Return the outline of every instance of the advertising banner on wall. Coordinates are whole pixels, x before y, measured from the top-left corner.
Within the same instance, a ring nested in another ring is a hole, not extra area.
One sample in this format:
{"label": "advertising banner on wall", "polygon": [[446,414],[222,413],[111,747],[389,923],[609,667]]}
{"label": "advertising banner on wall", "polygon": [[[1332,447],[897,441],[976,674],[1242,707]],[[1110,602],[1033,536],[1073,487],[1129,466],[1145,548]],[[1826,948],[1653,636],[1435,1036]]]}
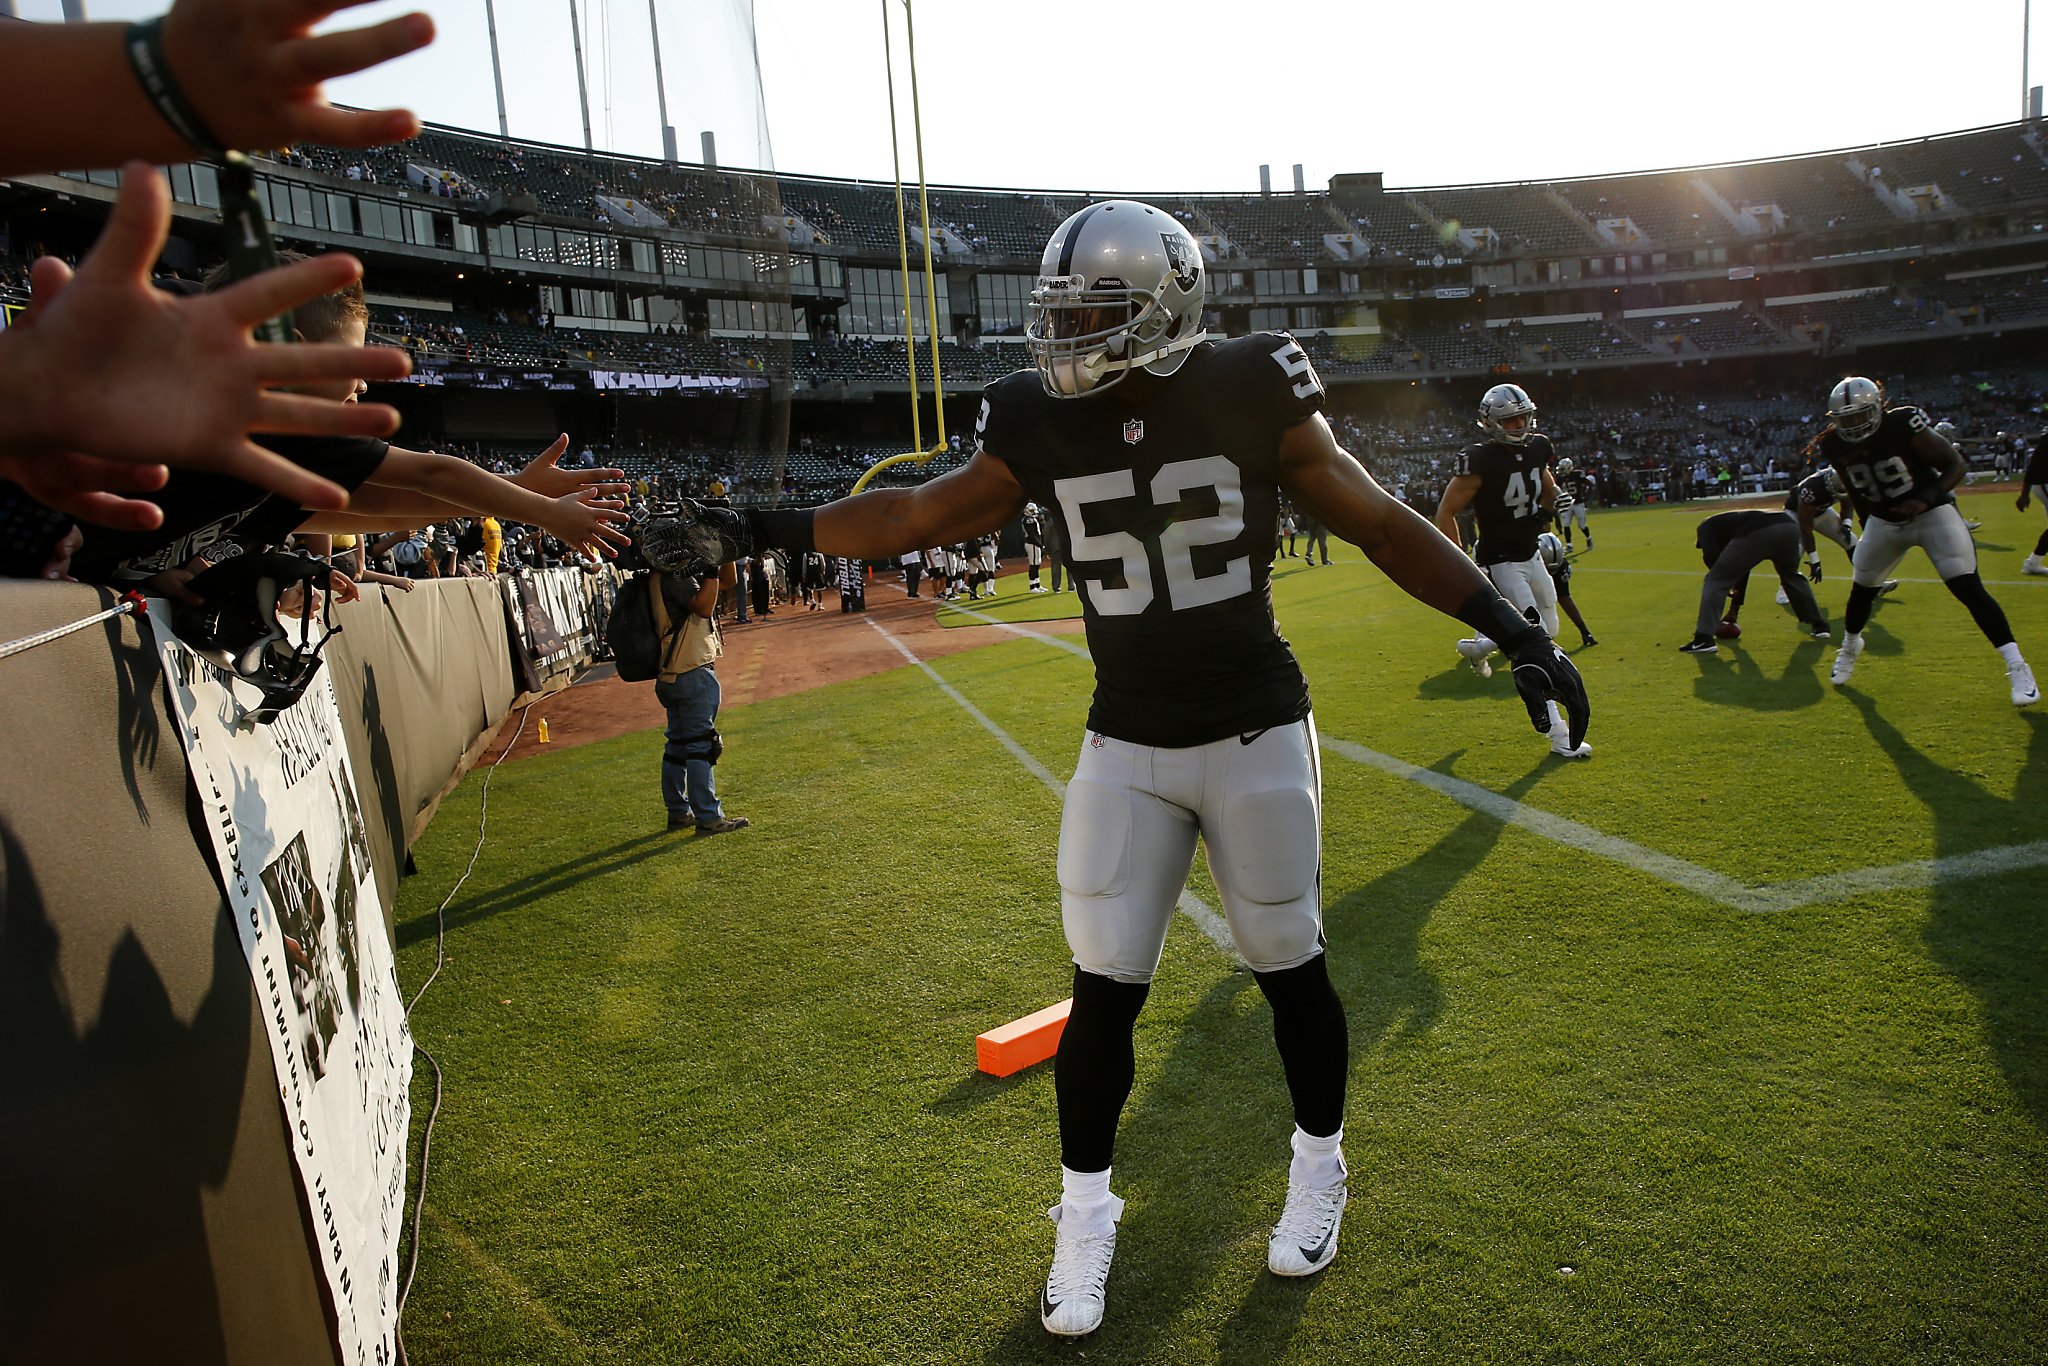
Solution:
{"label": "advertising banner on wall", "polygon": [[348,1366],[382,1366],[395,1360],[398,1243],[403,1212],[412,1046],[332,682],[323,668],[300,699],[269,724],[250,724],[245,717],[262,703],[262,693],[176,638],[164,603],[153,601],[151,615],[172,706],[266,1028],[287,1129],[336,1316],[342,1360]]}

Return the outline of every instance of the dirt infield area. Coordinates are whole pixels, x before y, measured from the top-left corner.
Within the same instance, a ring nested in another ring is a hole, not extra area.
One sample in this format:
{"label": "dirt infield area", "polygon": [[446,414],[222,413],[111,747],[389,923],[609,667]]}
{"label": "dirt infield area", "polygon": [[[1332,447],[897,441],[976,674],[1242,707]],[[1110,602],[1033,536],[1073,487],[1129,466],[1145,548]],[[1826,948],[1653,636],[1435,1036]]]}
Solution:
{"label": "dirt infield area", "polygon": [[[838,612],[835,594],[825,611],[807,612],[799,605],[778,605],[770,617],[724,628],[725,655],[716,667],[722,691],[721,711],[902,667],[905,659],[885,638],[866,624],[871,617],[925,660],[1015,638],[998,626],[940,627],[935,620],[939,603],[928,595],[909,600],[895,580],[877,577],[870,587],[866,616]],[[595,667],[576,684],[533,705],[508,759],[520,759],[551,748],[571,747],[665,725],[666,716],[650,682],[621,682],[608,664]],[[498,760],[516,725],[516,712],[478,761],[485,764]],[[1031,629],[1060,634],[1079,634],[1080,620],[1031,622]],[[546,717],[550,744],[540,745],[538,723]]]}

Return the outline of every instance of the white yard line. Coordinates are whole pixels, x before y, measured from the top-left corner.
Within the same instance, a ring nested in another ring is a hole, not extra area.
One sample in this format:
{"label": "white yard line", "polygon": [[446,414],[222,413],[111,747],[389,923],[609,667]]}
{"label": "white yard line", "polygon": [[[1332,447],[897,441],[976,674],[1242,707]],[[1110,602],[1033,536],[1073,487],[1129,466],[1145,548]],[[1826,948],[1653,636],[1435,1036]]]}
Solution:
{"label": "white yard line", "polygon": [[[1012,737],[942,677],[900,639],[871,617],[865,617],[866,622],[881,635],[910,663],[916,666],[1058,798],[1064,799],[1065,785]],[[1226,922],[1218,912],[1184,888],[1177,902],[1178,909],[1192,921],[1218,949],[1244,965]]]}
{"label": "white yard line", "polygon": [[[1885,891],[1928,888],[1942,882],[1976,878],[2048,865],[2048,841],[1996,847],[1936,859],[1851,870],[1779,884],[1751,884],[1495,793],[1476,784],[1424,768],[1322,732],[1323,747],[1340,756],[1428,788],[1460,804],[1557,842],[1619,863],[1734,910],[1756,913],[1773,913]],[[1003,621],[971,608],[948,602],[947,607],[1007,631],[1088,658],[1086,645]],[[1607,569],[1611,573],[1678,574],[1683,571]]]}

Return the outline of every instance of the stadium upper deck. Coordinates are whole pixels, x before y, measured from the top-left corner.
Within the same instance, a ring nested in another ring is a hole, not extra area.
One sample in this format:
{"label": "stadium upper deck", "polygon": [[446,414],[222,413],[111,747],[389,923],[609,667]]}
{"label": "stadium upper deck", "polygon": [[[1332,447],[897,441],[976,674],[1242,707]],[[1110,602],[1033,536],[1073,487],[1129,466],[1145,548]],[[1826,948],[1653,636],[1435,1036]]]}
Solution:
{"label": "stadium upper deck", "polygon": [[[2048,157],[2038,124],[2008,124],[1915,140],[1747,163],[1544,182],[1387,189],[1375,175],[1338,176],[1327,191],[1281,195],[1139,194],[1179,216],[1200,239],[1211,267],[1211,327],[1229,333],[1284,327],[1311,340],[1325,374],[1335,382],[1648,365],[1732,355],[1824,352],[2048,322]],[[905,386],[893,185],[679,165],[499,139],[436,126],[410,142],[366,152],[304,146],[271,153],[263,188],[279,237],[312,250],[346,247],[369,260],[380,334],[410,338],[421,354],[467,364],[702,376],[844,396]],[[943,369],[968,384],[1012,368],[1038,249],[1058,221],[1100,194],[935,186],[929,194]],[[88,238],[114,177],[97,173],[0,183],[0,253],[73,252]],[[187,237],[171,264],[203,264],[215,188],[204,166],[170,170]],[[920,278],[908,309],[921,332],[926,310]]]}

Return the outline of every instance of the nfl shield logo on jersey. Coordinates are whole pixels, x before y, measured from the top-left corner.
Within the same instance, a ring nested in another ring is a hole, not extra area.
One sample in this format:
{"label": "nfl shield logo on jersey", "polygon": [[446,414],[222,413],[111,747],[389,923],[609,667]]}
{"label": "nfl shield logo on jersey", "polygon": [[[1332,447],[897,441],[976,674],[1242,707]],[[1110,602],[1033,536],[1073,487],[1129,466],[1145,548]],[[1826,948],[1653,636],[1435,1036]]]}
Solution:
{"label": "nfl shield logo on jersey", "polygon": [[1142,441],[1144,437],[1144,424],[1142,420],[1132,419],[1126,421],[1123,427],[1123,439],[1130,444],[1136,444]]}

